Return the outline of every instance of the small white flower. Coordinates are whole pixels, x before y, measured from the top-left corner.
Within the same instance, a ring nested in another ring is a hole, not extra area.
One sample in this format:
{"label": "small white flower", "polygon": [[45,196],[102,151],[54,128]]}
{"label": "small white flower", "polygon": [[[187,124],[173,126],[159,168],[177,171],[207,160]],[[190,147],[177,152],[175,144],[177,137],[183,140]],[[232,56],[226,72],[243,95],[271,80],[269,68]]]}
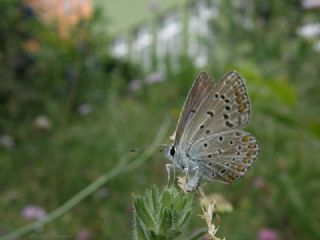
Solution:
{"label": "small white flower", "polygon": [[182,177],[178,176],[177,179],[178,179],[178,183],[177,183],[179,187],[183,190],[183,192],[187,193],[187,177],[185,176]]}
{"label": "small white flower", "polygon": [[[203,192],[201,188],[199,191],[200,197],[200,202],[206,203],[206,205],[204,205],[202,204],[201,208],[203,213],[200,217],[206,221],[208,228],[208,235],[207,237],[211,238],[213,240],[221,240],[221,239],[215,236],[219,228],[220,227],[215,226],[212,222],[213,215],[215,211],[215,207],[216,201],[213,201],[209,202]],[[225,239],[224,237],[223,239]],[[203,199],[205,200],[202,200]]]}

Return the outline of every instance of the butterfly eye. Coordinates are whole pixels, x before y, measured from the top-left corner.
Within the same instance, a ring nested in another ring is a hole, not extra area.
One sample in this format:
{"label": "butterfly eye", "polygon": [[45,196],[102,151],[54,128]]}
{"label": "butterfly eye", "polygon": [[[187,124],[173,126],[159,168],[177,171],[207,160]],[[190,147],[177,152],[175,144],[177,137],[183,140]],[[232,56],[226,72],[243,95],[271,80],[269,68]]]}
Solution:
{"label": "butterfly eye", "polygon": [[172,146],[169,153],[170,153],[171,156],[174,156],[175,154],[175,148],[176,147]]}

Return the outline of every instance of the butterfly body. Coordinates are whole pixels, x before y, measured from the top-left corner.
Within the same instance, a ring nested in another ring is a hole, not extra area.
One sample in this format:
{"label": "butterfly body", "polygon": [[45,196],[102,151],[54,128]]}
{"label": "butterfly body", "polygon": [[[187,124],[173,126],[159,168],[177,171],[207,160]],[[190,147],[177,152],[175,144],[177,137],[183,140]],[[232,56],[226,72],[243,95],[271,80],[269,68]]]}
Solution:
{"label": "butterfly body", "polygon": [[214,84],[211,78],[204,72],[199,74],[190,90],[179,119],[176,131],[174,144],[165,148],[165,153],[168,159],[172,162],[173,166],[184,171],[188,177],[187,188],[192,191],[198,186],[202,178],[230,183],[245,175],[245,174],[257,156],[259,151],[259,147],[255,138],[250,133],[240,130],[248,124],[250,113],[250,105],[244,79],[240,75],[233,71],[225,74],[220,81]]}

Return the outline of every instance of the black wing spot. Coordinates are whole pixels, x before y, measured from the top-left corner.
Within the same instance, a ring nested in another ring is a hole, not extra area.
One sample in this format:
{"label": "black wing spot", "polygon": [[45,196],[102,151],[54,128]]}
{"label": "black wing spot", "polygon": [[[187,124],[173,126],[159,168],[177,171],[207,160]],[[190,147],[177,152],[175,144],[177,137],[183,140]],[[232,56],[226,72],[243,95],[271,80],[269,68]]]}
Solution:
{"label": "black wing spot", "polygon": [[228,105],[224,108],[228,111],[231,110],[231,106]]}
{"label": "black wing spot", "polygon": [[225,98],[225,97],[226,96],[222,95],[220,96],[223,101]]}
{"label": "black wing spot", "polygon": [[226,98],[225,101],[225,103],[230,103],[230,99]]}
{"label": "black wing spot", "polygon": [[231,122],[227,121],[226,122],[226,126],[230,128],[232,128],[234,126]]}
{"label": "black wing spot", "polygon": [[201,126],[200,124],[200,129],[203,129],[204,127],[203,123]]}
{"label": "black wing spot", "polygon": [[222,174],[226,172],[226,169],[223,169],[219,172]]}
{"label": "black wing spot", "polygon": [[220,142],[224,141],[223,140],[223,136],[220,136],[219,139]]}
{"label": "black wing spot", "polygon": [[234,141],[232,140],[230,140],[229,144],[232,145],[234,144]]}
{"label": "black wing spot", "polygon": [[[209,153],[208,158],[211,158],[213,156],[210,154]],[[211,162],[208,164],[211,165]]]}
{"label": "black wing spot", "polygon": [[215,173],[213,171],[211,175],[212,175],[213,178],[215,175]]}
{"label": "black wing spot", "polygon": [[223,115],[224,119],[228,119],[229,117],[229,115],[227,114],[225,114]]}
{"label": "black wing spot", "polygon": [[214,115],[213,111],[208,111],[206,112],[209,116],[210,114],[210,117],[213,117]]}
{"label": "black wing spot", "polygon": [[219,98],[219,94],[217,92],[215,95],[216,100],[217,99]]}
{"label": "black wing spot", "polygon": [[204,147],[207,147],[209,145],[206,143],[204,143]]}
{"label": "black wing spot", "polygon": [[206,134],[210,134],[210,130],[206,130],[205,134],[206,132]]}
{"label": "black wing spot", "polygon": [[238,150],[241,150],[242,149],[241,145],[238,145]]}

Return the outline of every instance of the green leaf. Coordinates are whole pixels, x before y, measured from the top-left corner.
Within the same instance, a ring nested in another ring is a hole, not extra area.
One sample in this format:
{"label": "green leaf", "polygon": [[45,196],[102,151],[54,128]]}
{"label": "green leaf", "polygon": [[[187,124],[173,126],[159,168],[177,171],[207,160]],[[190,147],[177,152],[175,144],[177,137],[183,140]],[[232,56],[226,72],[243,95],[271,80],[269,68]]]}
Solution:
{"label": "green leaf", "polygon": [[155,222],[152,215],[146,205],[145,201],[140,197],[136,197],[134,200],[134,204],[135,210],[137,214],[137,217],[149,228],[154,228],[155,224]]}
{"label": "green leaf", "polygon": [[193,194],[186,195],[180,192],[173,186],[169,188],[164,188],[161,193],[155,185],[147,189],[143,197],[139,196],[134,198],[135,215],[133,235],[134,233],[134,239],[144,239],[146,238],[159,240],[162,239],[174,239],[181,234],[183,225],[184,225],[191,213],[193,198]]}
{"label": "green leaf", "polygon": [[137,216],[136,211],[134,214],[133,232],[133,239],[136,240],[147,240],[151,239],[145,226]]}
{"label": "green leaf", "polygon": [[173,209],[164,209],[162,212],[161,216],[160,214],[160,225],[159,232],[161,233],[165,233],[173,227],[172,210]]}

